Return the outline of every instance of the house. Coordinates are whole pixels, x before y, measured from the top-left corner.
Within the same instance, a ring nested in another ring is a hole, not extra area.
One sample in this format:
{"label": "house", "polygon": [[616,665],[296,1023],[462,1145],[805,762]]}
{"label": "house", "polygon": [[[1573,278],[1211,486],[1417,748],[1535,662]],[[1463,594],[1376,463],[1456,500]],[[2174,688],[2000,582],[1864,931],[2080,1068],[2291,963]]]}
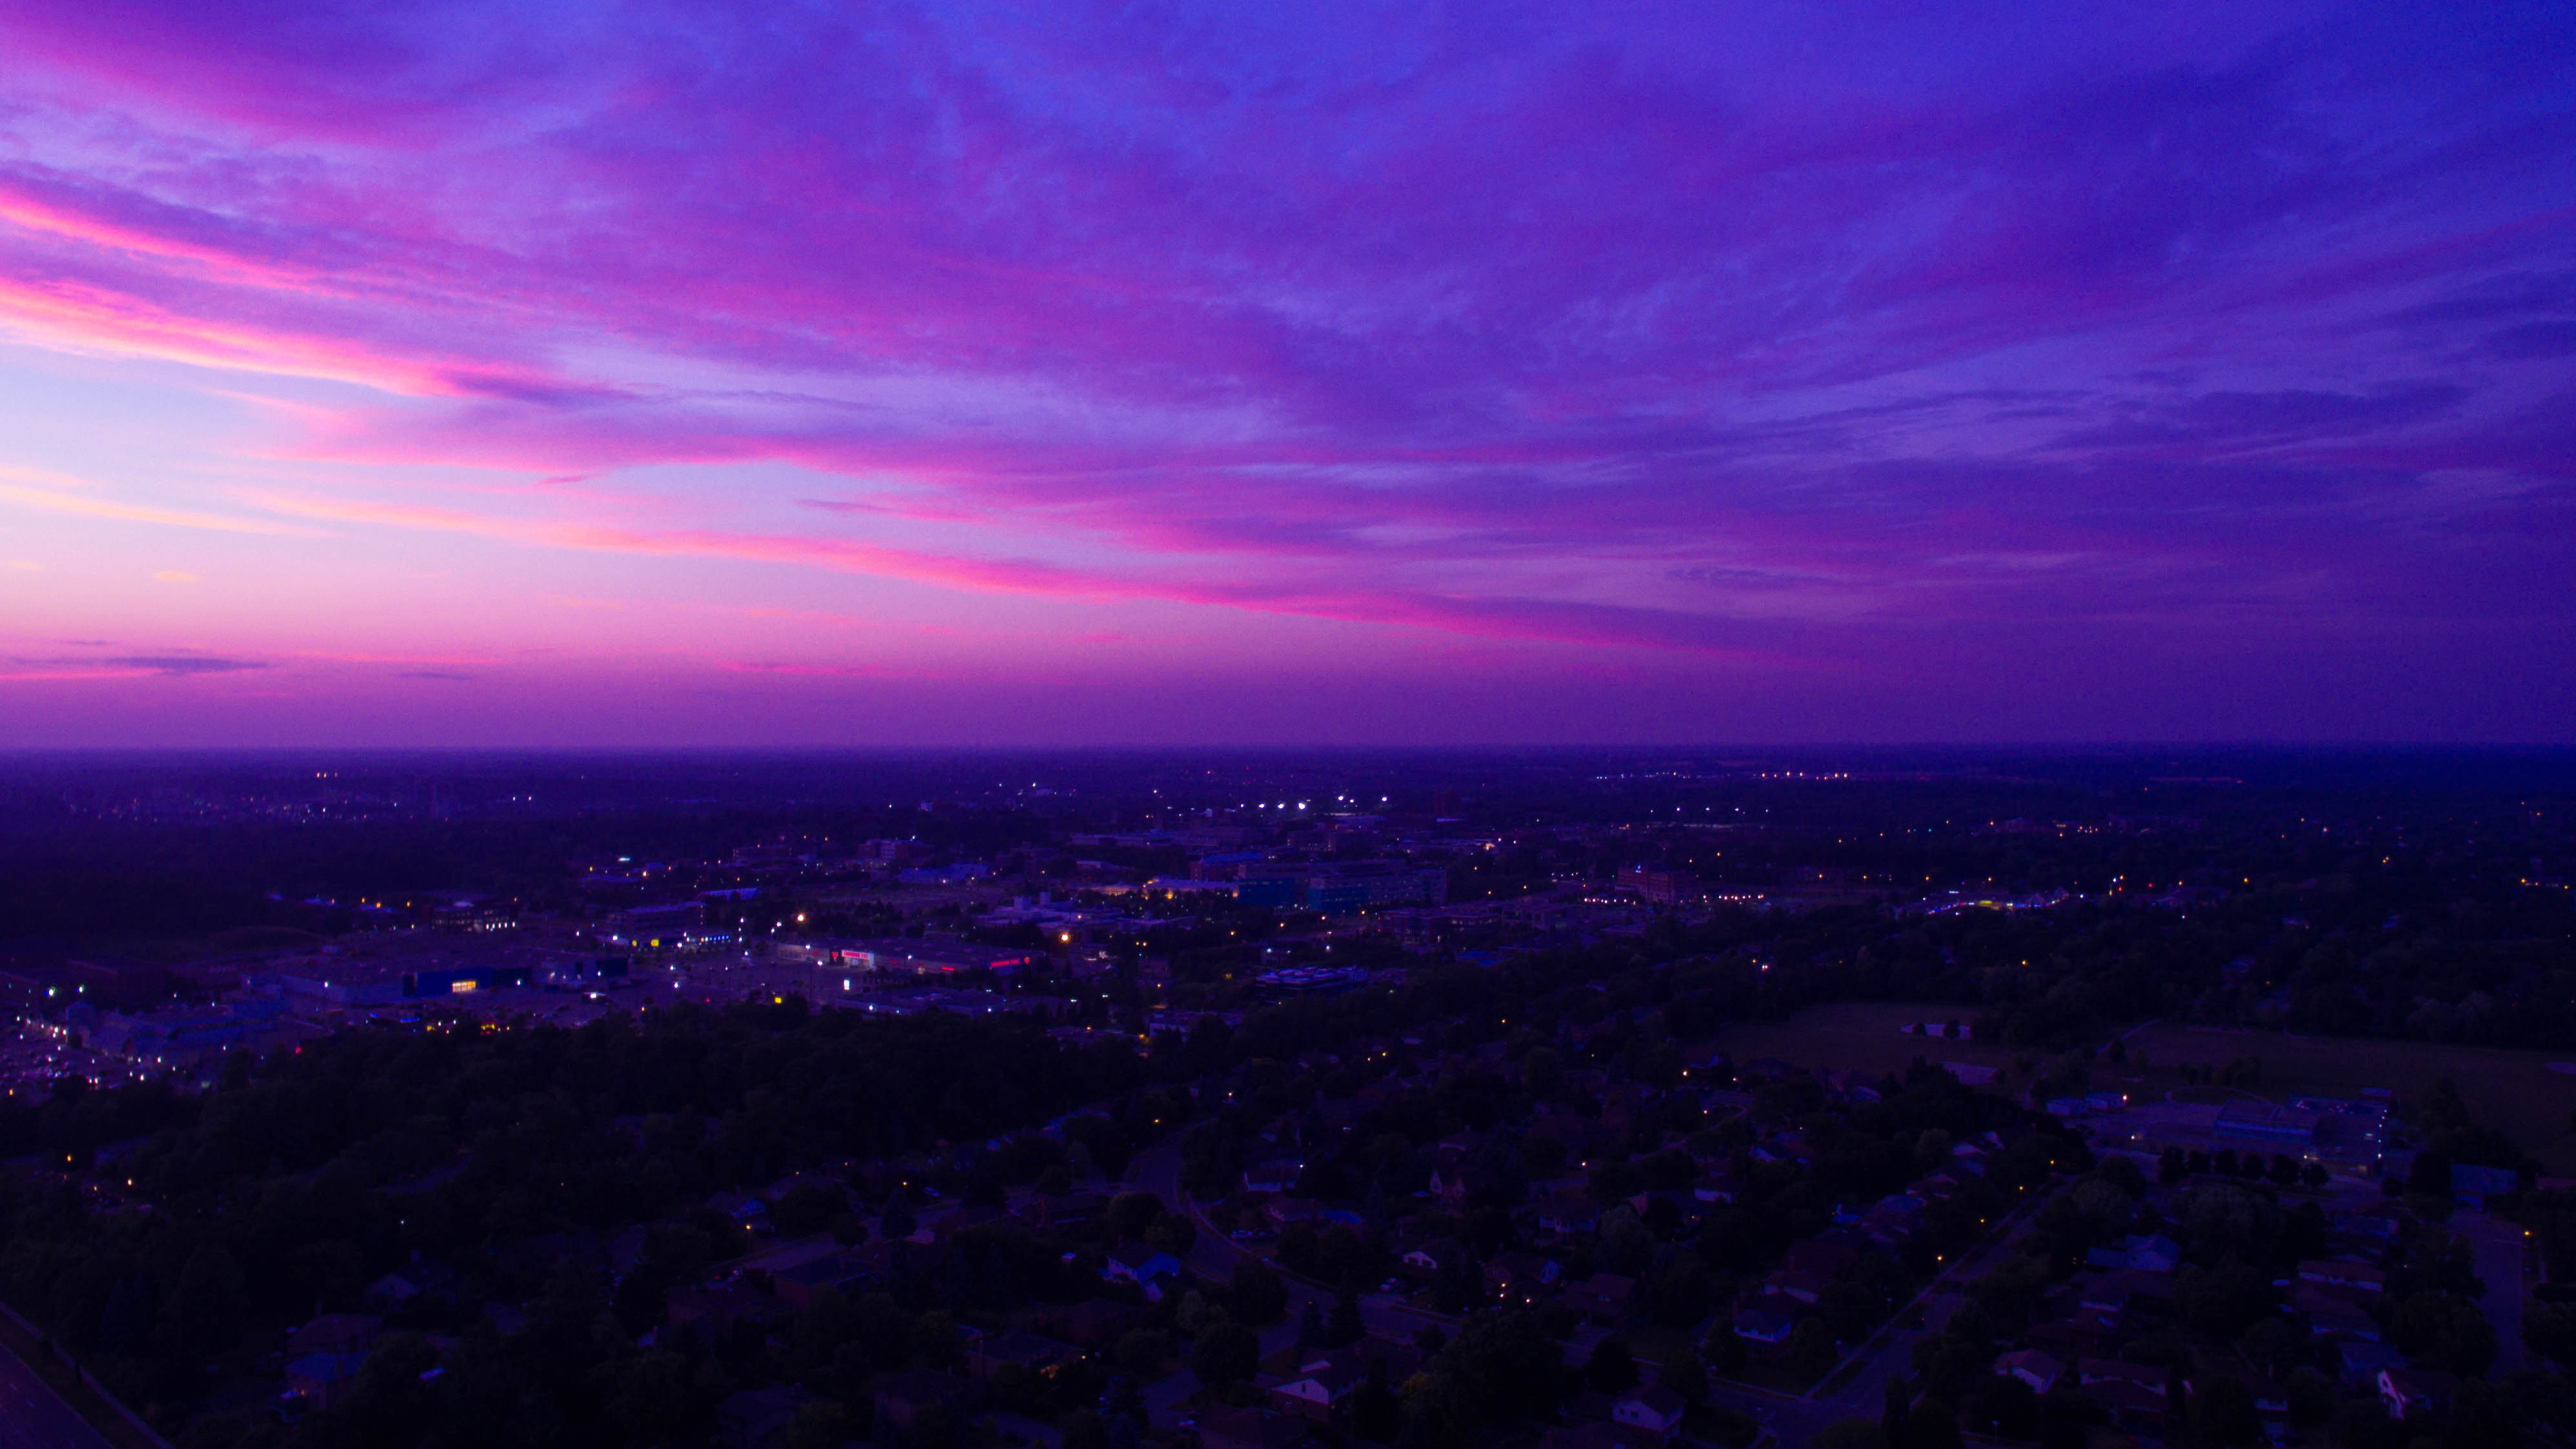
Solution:
{"label": "house", "polygon": [[2482,1208],[2489,1199],[2509,1195],[2519,1189],[2518,1175],[2513,1169],[2474,1166],[2455,1164],[2451,1170],[2451,1184],[2455,1200],[2461,1206]]}
{"label": "house", "polygon": [[979,1339],[968,1347],[966,1355],[967,1366],[974,1377],[989,1380],[1001,1366],[1017,1366],[1046,1376],[1066,1362],[1080,1356],[1080,1349],[1034,1333],[1012,1332]]}
{"label": "house", "polygon": [[1101,1196],[1084,1190],[1057,1195],[1033,1194],[1015,1209],[1015,1215],[1034,1226],[1045,1228],[1057,1228],[1081,1224],[1096,1216],[1102,1206]]}
{"label": "house", "polygon": [[2405,1367],[2382,1369],[2377,1376],[2378,1390],[2388,1416],[2394,1420],[2421,1419],[2447,1405],[2457,1394],[2458,1378],[2446,1372]]}
{"label": "house", "polygon": [[2344,1338],[2375,1342],[2379,1340],[2380,1330],[2376,1321],[2367,1313],[2355,1306],[2330,1300],[2324,1300],[2305,1310],[2312,1336]]}
{"label": "house", "polygon": [[1782,1256],[1783,1267],[1821,1274],[1828,1279],[1859,1261],[1859,1248],[1839,1233],[1793,1242]]}
{"label": "house", "polygon": [[1244,1408],[1214,1415],[1201,1421],[1199,1432],[1202,1449],[1298,1449],[1313,1437],[1305,1419],[1258,1408]]}
{"label": "house", "polygon": [[379,1314],[393,1314],[422,1295],[439,1292],[453,1279],[453,1273],[442,1265],[426,1260],[419,1260],[373,1281],[362,1293],[362,1300],[367,1308]]}
{"label": "house", "polygon": [[350,1353],[346,1354],[314,1353],[290,1362],[285,1369],[286,1398],[301,1400],[312,1408],[329,1408],[335,1399],[349,1390],[366,1362],[365,1355]]}
{"label": "house", "polygon": [[1617,1323],[1627,1318],[1636,1287],[1635,1279],[1609,1273],[1596,1273],[1587,1280],[1567,1286],[1563,1300],[1578,1312],[1606,1323]]}
{"label": "house", "polygon": [[879,1375],[870,1385],[877,1419],[900,1429],[910,1429],[917,1415],[938,1404],[960,1411],[975,1402],[977,1386],[971,1381],[935,1369],[908,1369]]}
{"label": "house", "polygon": [[709,1195],[704,1205],[714,1209],[738,1224],[749,1225],[766,1214],[768,1205],[757,1196],[733,1191],[720,1191]]}
{"label": "house", "polygon": [[1045,1310],[1037,1326],[1049,1333],[1083,1346],[1097,1346],[1114,1341],[1132,1327],[1138,1315],[1134,1308],[1105,1298],[1092,1298],[1073,1305]]}
{"label": "house", "polygon": [[2127,1267],[2147,1272],[2170,1273],[2178,1270],[2182,1257],[2181,1245],[2173,1239],[2163,1234],[2129,1236],[2124,1241],[2124,1249],[2128,1258]]}
{"label": "house", "polygon": [[1576,1193],[1567,1192],[1553,1194],[1536,1205],[1532,1215],[1541,1229],[1562,1236],[1569,1236],[1596,1231],[1599,1221],[1599,1208],[1587,1197]]}
{"label": "house", "polygon": [[2108,1382],[2126,1383],[2149,1391],[2161,1399],[2165,1392],[2170,1371],[2162,1367],[2130,1363],[2125,1361],[2087,1358],[2079,1361],[2077,1371],[2080,1384],[2087,1386]]}
{"label": "house", "polygon": [[2078,1291],[2078,1305],[2083,1309],[2116,1317],[2127,1310],[2130,1300],[2130,1293],[2126,1286],[2114,1280],[2107,1278],[2082,1284]]}
{"label": "house", "polygon": [[1995,1373],[2018,1379],[2031,1388],[2035,1394],[2045,1395],[2054,1388],[2064,1373],[2064,1366],[2059,1360],[2046,1353],[2035,1350],[2020,1350],[2002,1355],[1995,1361]]}
{"label": "house", "polygon": [[1741,1183],[1733,1174],[1725,1172],[1708,1172],[1696,1179],[1692,1186],[1692,1194],[1699,1202],[1715,1204],[1732,1204],[1741,1190]]}
{"label": "house", "polygon": [[1320,1221],[1324,1215],[1322,1205],[1314,1199],[1285,1196],[1271,1198],[1263,1209],[1264,1215],[1275,1225],[1283,1228],[1293,1223]]}
{"label": "house", "polygon": [[1814,1305],[1831,1283],[1831,1275],[1820,1271],[1783,1266],[1763,1279],[1762,1290],[1764,1295],[1785,1297],[1806,1305]]}
{"label": "house", "polygon": [[743,1322],[765,1323],[784,1319],[788,1314],[777,1300],[737,1285],[712,1288],[680,1287],[665,1291],[666,1319],[673,1328],[696,1323],[711,1334]]}
{"label": "house", "polygon": [[[1548,1429],[1540,1438],[1541,1449],[1655,1449],[1664,1442],[1664,1437],[1612,1420],[1577,1423]],[[1584,1397],[1598,1399],[1600,1395],[1592,1394]]]}
{"label": "house", "polygon": [[784,1436],[805,1404],[819,1402],[816,1396],[795,1385],[782,1385],[739,1391],[719,1401],[715,1406],[716,1442],[724,1449],[760,1449]]}
{"label": "house", "polygon": [[2127,1431],[2161,1437],[2168,1403],[2161,1386],[2152,1389],[2127,1379],[2086,1380],[2081,1390],[2086,1397],[2101,1408],[2116,1426]]}
{"label": "house", "polygon": [[302,1357],[314,1354],[366,1354],[381,1333],[382,1319],[371,1315],[338,1313],[319,1316],[293,1331],[286,1340],[285,1350],[290,1357]]}
{"label": "house", "polygon": [[2334,1287],[2377,1293],[2385,1291],[2386,1273],[2376,1266],[2350,1259],[2303,1260],[2297,1264],[2297,1276],[2304,1281]]}
{"label": "house", "polygon": [[1747,1310],[1737,1314],[1734,1321],[1734,1331],[1738,1337],[1754,1342],[1770,1345],[1784,1344],[1795,1330],[1795,1320],[1787,1315],[1763,1310]]}
{"label": "house", "polygon": [[1496,1295],[1528,1305],[1535,1303],[1543,1290],[1556,1283],[1563,1271],[1560,1263],[1521,1251],[1510,1251],[1499,1254],[1484,1264],[1484,1276]]}
{"label": "house", "polygon": [[1343,1352],[1307,1355],[1294,1372],[1268,1390],[1278,1408],[1317,1421],[1329,1421],[1334,1408],[1367,1381],[1367,1371],[1355,1353]]}
{"label": "house", "polygon": [[1243,1187],[1248,1192],[1274,1194],[1291,1192],[1305,1169],[1302,1161],[1291,1158],[1277,1158],[1248,1167],[1243,1174]]}
{"label": "house", "polygon": [[2364,1391],[2373,1389],[2381,1372],[2393,1369],[2403,1369],[2406,1365],[2406,1357],[2389,1345],[2365,1341],[2345,1341],[2335,1347],[2340,1366],[2340,1378],[2347,1386]]}
{"label": "house", "polygon": [[862,1290],[875,1276],[865,1271],[857,1254],[841,1252],[773,1271],[771,1278],[771,1293],[782,1303],[801,1309],[811,1304],[817,1291],[827,1287],[846,1296]]}
{"label": "house", "polygon": [[1668,1435],[1679,1426],[1686,1408],[1684,1401],[1672,1390],[1659,1384],[1632,1389],[1618,1398],[1614,1404],[1611,1415],[1614,1422],[1661,1437]]}
{"label": "house", "polygon": [[[1129,1282],[1152,1290],[1159,1279],[1177,1274],[1182,1266],[1171,1254],[1130,1238],[1121,1242],[1108,1253],[1101,1275],[1111,1281]],[[1149,1292],[1148,1296],[1159,1300],[1159,1292]]]}

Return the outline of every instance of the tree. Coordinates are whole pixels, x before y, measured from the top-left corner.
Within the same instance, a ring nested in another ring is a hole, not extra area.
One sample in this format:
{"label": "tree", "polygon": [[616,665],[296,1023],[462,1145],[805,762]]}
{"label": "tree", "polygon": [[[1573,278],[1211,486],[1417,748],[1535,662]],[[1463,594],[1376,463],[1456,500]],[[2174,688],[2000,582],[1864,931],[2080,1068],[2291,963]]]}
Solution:
{"label": "tree", "polygon": [[1592,1388],[1602,1393],[1614,1396],[1636,1386],[1639,1381],[1639,1372],[1625,1338],[1615,1334],[1605,1338],[1593,1351],[1585,1369],[1586,1379]]}
{"label": "tree", "polygon": [[1230,1274],[1228,1282],[1231,1315],[1246,1324],[1263,1325],[1278,1321],[1285,1314],[1288,1298],[1285,1283],[1276,1272],[1257,1259],[1247,1256],[1238,1261]]}
{"label": "tree", "polygon": [[2158,1179],[2160,1183],[2170,1185],[2181,1181],[2189,1175],[2190,1169],[2184,1152],[2180,1147],[2169,1146],[2164,1148],[2159,1158]]}
{"label": "tree", "polygon": [[1668,1357],[1659,1369],[1658,1382],[1686,1403],[1696,1405],[1704,1402],[1708,1396],[1709,1384],[1707,1369],[1697,1352],[1686,1348]]}
{"label": "tree", "polygon": [[1190,1358],[1191,1369],[1203,1383],[1221,1387],[1248,1381],[1259,1371],[1260,1341],[1250,1328],[1230,1321],[1222,1321],[1198,1337],[1193,1346]]}
{"label": "tree", "polygon": [[2211,1378],[2194,1397],[2190,1410],[2191,1423],[2206,1444],[2216,1449],[2242,1449],[2253,1442],[2260,1433],[2260,1421],[2252,1391],[2244,1382],[2233,1378],[2218,1376]]}
{"label": "tree", "polygon": [[208,1245],[197,1248],[187,1260],[165,1311],[164,1327],[174,1349],[183,1353],[213,1353],[228,1348],[240,1338],[247,1306],[246,1280],[237,1260],[221,1246]]}
{"label": "tree", "polygon": [[2495,1330],[2474,1302],[2432,1289],[2409,1294],[2397,1307],[2389,1322],[2390,1343],[2419,1363],[2467,1377],[2483,1374],[2495,1357],[2497,1346]]}
{"label": "tree", "polygon": [[1812,1442],[1816,1449],[1892,1449],[1881,1424],[1857,1416],[1837,1419],[1817,1430]]}
{"label": "tree", "polygon": [[898,1240],[910,1237],[918,1228],[908,1190],[898,1186],[887,1198],[880,1215],[880,1233],[887,1239]]}
{"label": "tree", "polygon": [[1298,1342],[1301,1347],[1313,1348],[1326,1346],[1327,1329],[1318,1299],[1308,1298],[1304,1303],[1300,1311]]}
{"label": "tree", "polygon": [[1160,1366],[1170,1354],[1170,1342],[1163,1334],[1147,1329],[1135,1329],[1122,1336],[1113,1347],[1110,1357],[1121,1370],[1137,1379],[1149,1381],[1159,1377]]}
{"label": "tree", "polygon": [[1342,1347],[1359,1341],[1365,1335],[1365,1326],[1355,1291],[1346,1288],[1336,1299],[1325,1324],[1325,1345],[1329,1347]]}

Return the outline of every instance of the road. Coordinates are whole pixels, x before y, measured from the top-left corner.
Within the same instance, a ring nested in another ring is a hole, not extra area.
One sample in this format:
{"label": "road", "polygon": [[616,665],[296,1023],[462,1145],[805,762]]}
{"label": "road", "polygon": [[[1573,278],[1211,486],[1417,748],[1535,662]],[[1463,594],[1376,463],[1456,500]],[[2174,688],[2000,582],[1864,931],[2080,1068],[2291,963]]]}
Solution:
{"label": "road", "polygon": [[2489,1376],[2500,1379],[2523,1366],[2522,1319],[2527,1288],[2525,1265],[2529,1254],[2528,1235],[2520,1225],[2477,1211],[2457,1212],[2448,1225],[2465,1237],[2473,1249],[2475,1270],[2484,1287],[2481,1310],[2497,1334],[2497,1355]]}
{"label": "road", "polygon": [[0,1449],[111,1449],[110,1442],[97,1432],[30,1367],[6,1349],[0,1347]]}

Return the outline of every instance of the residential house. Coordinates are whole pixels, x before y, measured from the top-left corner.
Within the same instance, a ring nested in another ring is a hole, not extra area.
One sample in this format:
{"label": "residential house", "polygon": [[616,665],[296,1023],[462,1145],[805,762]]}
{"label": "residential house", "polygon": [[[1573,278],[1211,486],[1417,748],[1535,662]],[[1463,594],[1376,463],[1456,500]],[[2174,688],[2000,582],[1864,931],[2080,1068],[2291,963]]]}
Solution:
{"label": "residential house", "polygon": [[2519,1189],[2518,1177],[2514,1170],[2507,1168],[2479,1167],[2456,1163],[2451,1170],[2451,1183],[2455,1201],[2462,1206],[2482,1208],[2488,1200],[2511,1194]]}
{"label": "residential house", "polygon": [[771,1275],[771,1294],[781,1302],[799,1310],[810,1305],[817,1290],[827,1287],[846,1296],[864,1290],[875,1278],[863,1266],[857,1253],[839,1252],[774,1271]]}
{"label": "residential house", "polygon": [[2054,1388],[2064,1374],[2064,1365],[2055,1357],[2037,1350],[2020,1350],[2002,1355],[1995,1361],[1995,1373],[2018,1379],[2031,1388],[2035,1394],[2045,1395]]}
{"label": "residential house", "polygon": [[2422,1419],[2440,1410],[2456,1397],[2459,1380],[2447,1372],[2409,1367],[2383,1368],[2377,1376],[2377,1387],[2388,1416],[2394,1420]]}
{"label": "residential house", "polygon": [[793,1384],[739,1391],[719,1401],[715,1406],[716,1442],[723,1449],[761,1449],[783,1437],[805,1405],[821,1401],[815,1395]]}
{"label": "residential house", "polygon": [[1599,1223],[1599,1207],[1587,1196],[1568,1191],[1551,1195],[1534,1206],[1533,1217],[1542,1230],[1561,1236],[1572,1236],[1595,1231]]}
{"label": "residential house", "polygon": [[1776,1346],[1786,1342],[1795,1330],[1795,1319],[1785,1314],[1756,1309],[1739,1312],[1734,1318],[1733,1330],[1738,1337],[1757,1343]]}
{"label": "residential house", "polygon": [[1292,1192],[1304,1169],[1303,1161],[1292,1158],[1276,1158],[1247,1167],[1243,1175],[1243,1187],[1248,1192],[1274,1194]]}
{"label": "residential house", "polygon": [[768,1205],[757,1196],[733,1191],[719,1191],[709,1195],[704,1204],[722,1213],[736,1223],[748,1226],[766,1214]]}
{"label": "residential house", "polygon": [[1564,1293],[1564,1302],[1579,1313],[1605,1323],[1614,1324],[1627,1319],[1637,1283],[1632,1278],[1604,1272],[1595,1274],[1581,1282],[1568,1285]]}
{"label": "residential house", "polygon": [[[1149,1289],[1155,1288],[1159,1279],[1176,1275],[1181,1269],[1181,1263],[1169,1253],[1130,1238],[1119,1242],[1108,1254],[1101,1274],[1109,1281],[1130,1282]],[[1150,1292],[1148,1296],[1159,1300],[1159,1294]]]}
{"label": "residential house", "polygon": [[2386,1274],[2380,1267],[2351,1259],[2330,1260],[2303,1260],[2297,1266],[2297,1276],[2303,1281],[2371,1293],[2385,1292]]}
{"label": "residential house", "polygon": [[785,1319],[787,1311],[778,1300],[743,1287],[730,1285],[711,1288],[685,1287],[668,1289],[665,1294],[666,1319],[673,1328],[694,1324],[714,1334],[742,1322],[768,1323]]}
{"label": "residential house", "polygon": [[1133,1327],[1139,1312],[1130,1306],[1106,1298],[1093,1298],[1068,1306],[1043,1308],[1036,1327],[1081,1346],[1095,1347],[1112,1342]]}
{"label": "residential house", "polygon": [[1545,1291],[1556,1283],[1563,1270],[1556,1261],[1523,1251],[1509,1251],[1497,1255],[1483,1265],[1485,1278],[1495,1293],[1508,1301],[1516,1301],[1525,1305],[1534,1304]]}
{"label": "residential house", "polygon": [[354,1353],[314,1353],[291,1361],[285,1369],[286,1397],[296,1399],[313,1408],[330,1408],[336,1398],[349,1390],[366,1362],[365,1355]]}
{"label": "residential house", "polygon": [[1012,1332],[979,1339],[968,1348],[966,1358],[970,1373],[978,1379],[990,1379],[1003,1365],[1016,1366],[1044,1375],[1050,1374],[1061,1365],[1080,1356],[1080,1349],[1034,1333]]}
{"label": "residential house", "polygon": [[1615,1401],[1611,1415],[1614,1422],[1655,1435],[1660,1439],[1671,1434],[1680,1424],[1686,1408],[1685,1402],[1672,1390],[1659,1384],[1629,1390]]}
{"label": "residential house", "polygon": [[1366,1382],[1367,1372],[1357,1353],[1347,1350],[1306,1354],[1295,1371],[1268,1390],[1276,1407],[1315,1421],[1329,1421],[1335,1408]]}
{"label": "residential house", "polygon": [[1763,1279],[1762,1290],[1764,1296],[1786,1297],[1804,1305],[1814,1305],[1832,1282],[1832,1275],[1821,1271],[1782,1266]]}
{"label": "residential house", "polygon": [[286,1340],[285,1351],[291,1357],[302,1357],[314,1354],[366,1354],[381,1334],[382,1319],[371,1315],[336,1313],[316,1317],[292,1332]]}
{"label": "residential house", "polygon": [[1245,1408],[1215,1414],[1200,1421],[1199,1432],[1202,1449],[1297,1449],[1312,1439],[1312,1431],[1305,1419],[1258,1408]]}
{"label": "residential house", "polygon": [[961,1411],[976,1402],[977,1386],[970,1380],[932,1369],[907,1369],[879,1375],[870,1385],[877,1419],[898,1429],[911,1429],[916,1417],[937,1404]]}

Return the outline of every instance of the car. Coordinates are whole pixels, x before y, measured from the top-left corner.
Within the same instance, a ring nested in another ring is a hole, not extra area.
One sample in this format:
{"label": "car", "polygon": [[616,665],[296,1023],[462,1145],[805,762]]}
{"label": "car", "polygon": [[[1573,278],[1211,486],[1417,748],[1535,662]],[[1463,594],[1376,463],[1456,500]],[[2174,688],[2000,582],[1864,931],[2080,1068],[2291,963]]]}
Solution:
{"label": "car", "polygon": [[1395,1293],[1401,1291],[1404,1286],[1403,1280],[1391,1277],[1383,1281],[1378,1287],[1378,1291],[1382,1293]]}

